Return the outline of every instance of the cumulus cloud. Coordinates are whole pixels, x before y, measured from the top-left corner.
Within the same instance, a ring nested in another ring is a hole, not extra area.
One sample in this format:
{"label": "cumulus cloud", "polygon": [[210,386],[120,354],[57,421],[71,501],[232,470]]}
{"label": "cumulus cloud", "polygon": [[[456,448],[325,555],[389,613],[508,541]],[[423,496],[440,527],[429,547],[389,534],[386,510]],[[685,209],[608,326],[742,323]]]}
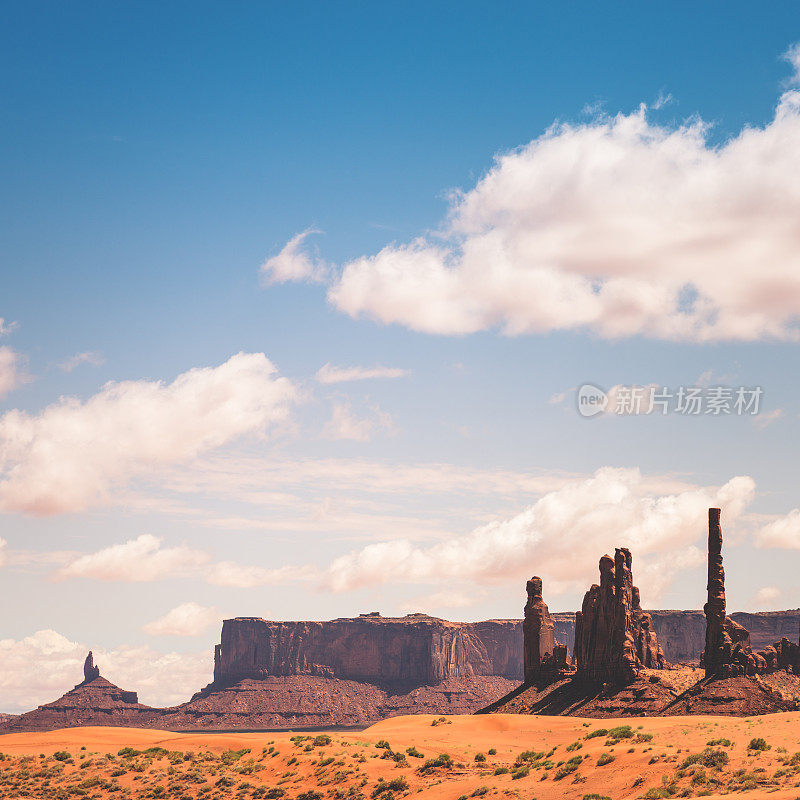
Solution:
{"label": "cumulus cloud", "polygon": [[87,364],[95,366],[99,366],[105,363],[105,358],[102,353],[95,351],[85,351],[76,354],[65,360],[59,364],[59,368],[63,371],[69,373],[82,364]]}
{"label": "cumulus cloud", "polygon": [[320,259],[309,254],[304,248],[308,237],[321,232],[314,229],[307,229],[289,240],[279,254],[266,260],[260,268],[262,279],[266,285],[277,284],[292,281],[304,281],[319,282],[325,279],[327,270],[325,264]]}
{"label": "cumulus cloud", "polygon": [[102,581],[145,582],[178,578],[189,578],[220,586],[244,588],[283,583],[308,577],[314,572],[310,567],[284,567],[268,569],[254,565],[244,565],[229,561],[214,562],[210,554],[183,544],[172,547],[164,547],[162,539],[149,534],[144,534],[139,537],[73,558],[55,572],[58,579],[82,578]]}
{"label": "cumulus cloud", "polygon": [[158,636],[179,636],[184,637],[201,635],[210,627],[218,624],[222,618],[218,610],[214,607],[202,606],[194,602],[186,602],[175,607],[161,617],[142,626],[142,630],[149,635]]}
{"label": "cumulus cloud", "polygon": [[392,416],[376,406],[372,408],[370,416],[360,417],[355,414],[349,402],[343,401],[333,403],[332,416],[323,429],[323,437],[332,440],[349,440],[361,442],[369,441],[377,430],[392,430]]}
{"label": "cumulus cloud", "polygon": [[264,435],[270,427],[287,420],[296,391],[289,379],[276,377],[276,367],[262,354],[239,353],[218,367],[194,368],[178,376],[171,384],[147,380],[110,382],[86,401],[65,397],[34,415],[15,409],[0,416],[0,509],[40,515],[79,511],[108,499],[111,490],[156,467],[182,463],[244,435]]}
{"label": "cumulus cloud", "polygon": [[429,613],[434,614],[442,609],[455,609],[464,608],[475,605],[481,597],[478,593],[469,594],[453,589],[446,589],[401,603],[399,607],[401,611]]}
{"label": "cumulus cloud", "polygon": [[800,549],[800,509],[795,508],[785,515],[781,516],[762,526],[755,534],[754,539],[757,547],[768,548]]}
{"label": "cumulus cloud", "polygon": [[146,646],[121,646],[108,650],[89,644],[74,642],[53,630],[41,630],[20,640],[8,639],[0,640],[0,710],[9,713],[20,713],[55,699],[82,680],[82,666],[88,650],[92,649],[103,676],[123,688],[138,691],[140,701],[148,705],[168,706],[187,701],[196,689],[208,683],[212,677],[213,659],[210,652],[192,653],[161,652]]}
{"label": "cumulus cloud", "polygon": [[18,352],[7,346],[0,346],[0,399],[27,381],[29,378],[25,369],[25,360]]}
{"label": "cumulus cloud", "polygon": [[[489,172],[471,190],[453,193],[448,216],[438,231],[347,262],[330,281],[328,300],[343,313],[434,334],[457,335],[497,328],[510,335],[585,328],[607,338],[643,335],[663,340],[704,341],[797,340],[800,303],[800,188],[795,168],[800,139],[800,88],[788,88],[780,97],[773,118],[762,127],[748,126],[719,145],[710,138],[710,125],[696,117],[672,128],[656,124],[644,105],[630,114],[597,115],[584,124],[557,123],[531,143],[498,157]],[[794,47],[786,56],[800,75],[800,49]]]}
{"label": "cumulus cloud", "polygon": [[781,592],[779,588],[775,586],[766,586],[759,589],[756,593],[753,599],[753,602],[760,607],[768,607],[773,605],[781,595]]}
{"label": "cumulus cloud", "polygon": [[169,577],[188,576],[196,574],[197,570],[211,562],[210,554],[182,545],[163,548],[161,539],[149,534],[144,534],[136,538],[104,548],[94,553],[82,555],[61,568],[56,574],[61,578],[87,578],[104,581],[149,582]]}
{"label": "cumulus cloud", "polygon": [[[668,576],[681,561],[696,562],[694,543],[702,538],[707,527],[707,507],[722,506],[726,525],[734,524],[753,497],[755,486],[750,477],[735,477],[721,487],[692,487],[675,494],[655,494],[635,469],[603,468],[587,479],[547,493],[529,507],[512,518],[487,524],[464,536],[422,547],[403,539],[372,544],[334,560],[326,571],[326,586],[338,592],[395,581],[435,582],[452,578],[487,583],[509,579],[519,580],[534,573],[544,576],[553,594],[586,584],[587,576],[594,576],[599,556],[619,545],[632,547],[640,571],[657,562],[661,576]],[[642,584],[643,594],[651,604],[655,598],[652,584]]]}
{"label": "cumulus cloud", "polygon": [[409,370],[381,366],[371,367],[354,366],[350,367],[338,367],[327,363],[318,370],[315,376],[317,381],[324,384],[328,384],[378,378],[400,378],[409,375]]}

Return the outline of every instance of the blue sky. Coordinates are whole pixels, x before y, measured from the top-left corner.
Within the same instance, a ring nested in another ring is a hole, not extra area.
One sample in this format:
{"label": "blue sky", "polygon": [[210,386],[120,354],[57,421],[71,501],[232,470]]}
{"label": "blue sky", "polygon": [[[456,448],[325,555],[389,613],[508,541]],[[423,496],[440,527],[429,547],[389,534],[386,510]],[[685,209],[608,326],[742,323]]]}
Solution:
{"label": "blue sky", "polygon": [[[285,619],[421,610],[461,620],[521,614],[524,577],[540,572],[551,610],[575,610],[605,548],[631,543],[646,604],[698,608],[703,602],[701,509],[722,501],[731,608],[780,608],[800,605],[794,565],[798,415],[795,268],[799,137],[791,49],[800,38],[800,13],[789,3],[570,4],[90,3],[1,4],[0,57],[0,349],[0,496],[3,602],[20,610],[4,619],[0,707],[13,710],[48,699],[77,676],[27,675],[26,658],[79,658],[87,645],[104,655],[108,676],[156,703],[187,698],[208,675],[220,617],[249,614]],[[582,420],[574,409],[574,387],[584,384],[762,386],[765,404],[759,417],[632,416]],[[324,365],[394,373],[326,383],[315,376]],[[701,300],[690,333],[673,294],[689,285]],[[620,253],[632,260],[619,296],[606,299],[598,287],[614,284]],[[465,253],[501,238],[503,259],[474,262]],[[557,281],[568,302],[544,302],[540,268]],[[276,279],[275,260],[309,268],[293,280]],[[613,144],[618,166],[607,169],[594,136]],[[166,691],[158,683],[178,662],[185,682]],[[689,228],[680,258],[668,253]],[[313,228],[294,252],[286,243]],[[721,491],[737,475],[752,479]]]}

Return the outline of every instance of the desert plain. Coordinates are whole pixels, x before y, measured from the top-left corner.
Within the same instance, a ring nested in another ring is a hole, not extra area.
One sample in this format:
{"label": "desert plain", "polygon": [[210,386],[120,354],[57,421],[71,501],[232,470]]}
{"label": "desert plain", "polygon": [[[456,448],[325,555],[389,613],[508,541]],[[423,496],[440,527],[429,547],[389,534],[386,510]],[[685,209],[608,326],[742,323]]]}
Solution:
{"label": "desert plain", "polygon": [[754,800],[768,794],[777,798],[800,797],[800,711],[750,717],[645,717],[608,720],[522,715],[403,716],[387,719],[361,731],[228,733],[198,734],[131,728],[86,727],[0,736],[0,798],[170,798],[174,800],[232,798],[283,798],[287,800],[319,800],[330,798],[379,798],[385,800],[416,795],[450,800],[486,796],[530,798],[578,798],[582,800],[687,797],[745,794]]}

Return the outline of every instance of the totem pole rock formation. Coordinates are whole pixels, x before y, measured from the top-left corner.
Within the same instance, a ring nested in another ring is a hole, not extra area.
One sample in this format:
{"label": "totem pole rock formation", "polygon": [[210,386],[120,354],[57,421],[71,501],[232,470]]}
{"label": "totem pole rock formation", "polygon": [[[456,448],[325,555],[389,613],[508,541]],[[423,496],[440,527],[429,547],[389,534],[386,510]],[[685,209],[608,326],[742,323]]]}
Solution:
{"label": "totem pole rock formation", "polygon": [[534,576],[527,584],[527,600],[523,625],[524,641],[524,678],[526,683],[539,683],[544,679],[553,680],[557,674],[567,669],[568,652],[566,646],[557,644],[555,640],[555,627],[542,596],[542,581],[540,577]]}
{"label": "totem pole rock formation", "polygon": [[800,664],[800,647],[784,638],[757,652],[752,651],[749,631],[725,615],[726,604],[722,555],[722,534],[719,508],[708,508],[708,595],[704,610],[706,621],[705,649],[700,660],[707,678],[725,678],[761,674],[778,670],[797,671]]}
{"label": "totem pole rock formation", "polygon": [[651,616],[641,609],[638,589],[633,584],[630,550],[617,547],[614,560],[605,554],[599,561],[600,585],[593,585],[585,595],[581,612],[576,613],[575,655],[577,664],[577,678],[594,682],[629,683],[635,680],[640,669],[645,668],[663,669],[664,657],[653,630]]}
{"label": "totem pole rock formation", "polygon": [[89,651],[84,663],[83,671],[84,675],[84,683],[88,683],[94,680],[100,676],[100,672],[99,667],[94,665],[92,651]]}

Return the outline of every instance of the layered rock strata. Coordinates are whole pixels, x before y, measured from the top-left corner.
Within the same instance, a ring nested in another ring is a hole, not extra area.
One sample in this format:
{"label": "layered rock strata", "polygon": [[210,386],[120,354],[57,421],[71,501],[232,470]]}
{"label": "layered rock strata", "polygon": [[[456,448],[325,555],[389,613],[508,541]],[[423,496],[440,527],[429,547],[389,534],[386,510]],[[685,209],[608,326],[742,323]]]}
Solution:
{"label": "layered rock strata", "polygon": [[594,584],[585,595],[581,612],[576,615],[575,654],[578,678],[590,682],[623,684],[633,682],[640,670],[646,668],[660,669],[664,667],[664,657],[652,627],[652,617],[641,609],[638,589],[634,587],[631,568],[632,558],[627,548],[616,548],[614,560],[605,554],[600,560],[600,585]]}
{"label": "layered rock strata", "polygon": [[527,600],[524,611],[523,633],[524,637],[524,679],[526,683],[538,683],[555,680],[557,676],[566,671],[568,667],[568,651],[566,646],[558,644],[555,639],[555,627],[542,596],[542,581],[540,577],[535,576],[527,582]]}

